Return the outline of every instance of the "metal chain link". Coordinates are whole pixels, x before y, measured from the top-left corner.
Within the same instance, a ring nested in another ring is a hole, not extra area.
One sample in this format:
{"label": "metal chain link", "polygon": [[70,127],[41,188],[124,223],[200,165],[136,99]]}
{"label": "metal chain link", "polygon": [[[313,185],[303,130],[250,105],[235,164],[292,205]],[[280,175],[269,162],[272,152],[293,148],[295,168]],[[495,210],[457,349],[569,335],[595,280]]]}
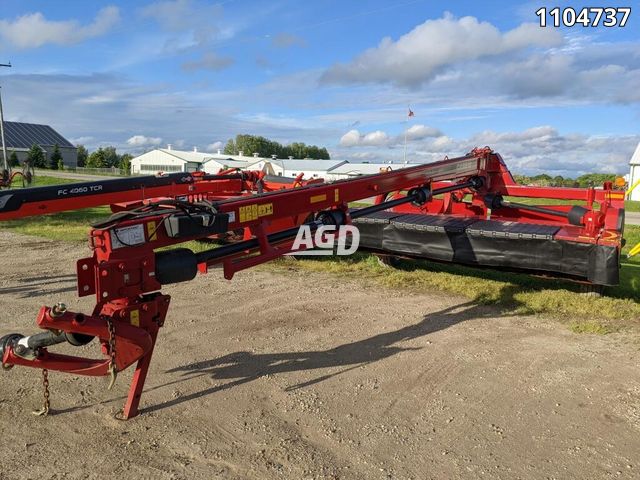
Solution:
{"label": "metal chain link", "polygon": [[108,387],[109,391],[114,385],[117,377],[116,350],[116,337],[115,326],[111,318],[107,317],[105,319],[107,323],[109,334],[109,349],[110,359],[108,367],[108,371],[111,378]]}
{"label": "metal chain link", "polygon": [[49,414],[50,408],[50,394],[49,390],[48,369],[42,369],[43,396],[44,398],[43,403],[43,407],[41,410],[33,411],[32,413],[39,416],[45,416]]}

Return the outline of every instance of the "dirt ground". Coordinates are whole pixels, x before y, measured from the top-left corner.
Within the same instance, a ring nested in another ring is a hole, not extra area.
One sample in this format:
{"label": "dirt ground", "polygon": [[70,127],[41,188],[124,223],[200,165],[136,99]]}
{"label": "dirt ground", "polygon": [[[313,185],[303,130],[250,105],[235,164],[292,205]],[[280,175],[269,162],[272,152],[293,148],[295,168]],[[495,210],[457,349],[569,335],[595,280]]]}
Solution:
{"label": "dirt ground", "polygon": [[[33,417],[29,411],[41,405],[40,371],[20,367],[0,374],[0,479],[116,478],[202,479],[387,479],[520,478],[543,479],[640,478],[640,344],[635,334],[577,335],[552,320],[502,315],[496,310],[437,292],[403,293],[326,275],[296,272],[276,273],[262,269],[244,272],[228,283],[217,270],[190,283],[165,288],[173,297],[167,323],[162,329],[142,401],[143,414],[125,423],[112,417],[122,406],[132,371],[122,373],[113,391],[106,391],[107,380],[50,373],[53,416]],[[0,232],[0,333],[35,333],[34,322],[39,305],[65,301],[70,308],[91,312],[92,299],[77,299],[74,280],[75,260],[90,253],[88,248]],[[94,344],[84,348],[98,353]]]}

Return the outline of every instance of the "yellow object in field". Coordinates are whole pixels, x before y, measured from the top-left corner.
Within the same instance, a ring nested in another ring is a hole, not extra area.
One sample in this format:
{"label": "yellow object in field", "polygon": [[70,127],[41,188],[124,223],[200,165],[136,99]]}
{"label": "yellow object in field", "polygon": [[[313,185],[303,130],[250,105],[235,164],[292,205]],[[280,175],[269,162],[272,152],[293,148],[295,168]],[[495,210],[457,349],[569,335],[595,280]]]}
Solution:
{"label": "yellow object in field", "polygon": [[640,243],[639,243],[633,247],[629,252],[627,255],[627,258],[629,258],[634,256],[639,253],[640,253]]}

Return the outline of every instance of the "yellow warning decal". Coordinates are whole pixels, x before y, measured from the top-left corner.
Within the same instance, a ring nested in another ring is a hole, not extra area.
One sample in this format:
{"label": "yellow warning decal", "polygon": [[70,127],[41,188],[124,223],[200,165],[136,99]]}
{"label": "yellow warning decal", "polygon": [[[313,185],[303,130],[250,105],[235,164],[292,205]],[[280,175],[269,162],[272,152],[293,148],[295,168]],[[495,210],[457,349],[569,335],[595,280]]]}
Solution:
{"label": "yellow warning decal", "polygon": [[334,201],[337,202],[339,201],[339,189],[335,189],[334,192]]}
{"label": "yellow warning decal", "polygon": [[264,216],[273,215],[273,206],[272,202],[267,204],[260,204],[262,205],[255,204],[244,206],[239,208],[239,222],[245,222],[252,221]]}
{"label": "yellow warning decal", "polygon": [[310,197],[310,203],[316,203],[326,201],[327,197],[326,193],[321,195],[318,195]]}
{"label": "yellow warning decal", "polygon": [[131,325],[138,327],[140,326],[139,311],[140,310],[136,309],[130,312],[130,321]]}
{"label": "yellow warning decal", "polygon": [[273,203],[268,203],[270,204],[266,204],[258,205],[258,217],[268,216],[273,214]]}
{"label": "yellow warning decal", "polygon": [[155,221],[151,221],[146,223],[147,233],[148,239],[149,241],[153,241],[157,240],[156,229],[156,223]]}
{"label": "yellow warning decal", "polygon": [[624,199],[625,195],[624,193],[611,193],[610,196],[611,199]]}

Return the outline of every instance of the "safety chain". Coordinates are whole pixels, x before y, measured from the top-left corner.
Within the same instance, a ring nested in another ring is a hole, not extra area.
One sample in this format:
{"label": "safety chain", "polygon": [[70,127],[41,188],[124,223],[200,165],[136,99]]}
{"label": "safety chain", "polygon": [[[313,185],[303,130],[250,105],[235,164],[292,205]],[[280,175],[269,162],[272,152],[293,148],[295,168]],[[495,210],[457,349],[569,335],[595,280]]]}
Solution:
{"label": "safety chain", "polygon": [[108,367],[108,371],[111,378],[108,387],[109,391],[114,385],[117,377],[116,350],[116,337],[115,326],[111,318],[107,317],[105,319],[107,323],[109,334],[109,347],[110,359]]}
{"label": "safety chain", "polygon": [[43,408],[39,410],[31,412],[35,415],[42,416],[47,416],[50,410],[50,397],[48,375],[48,369],[42,369],[43,396],[44,398],[43,404]]}

